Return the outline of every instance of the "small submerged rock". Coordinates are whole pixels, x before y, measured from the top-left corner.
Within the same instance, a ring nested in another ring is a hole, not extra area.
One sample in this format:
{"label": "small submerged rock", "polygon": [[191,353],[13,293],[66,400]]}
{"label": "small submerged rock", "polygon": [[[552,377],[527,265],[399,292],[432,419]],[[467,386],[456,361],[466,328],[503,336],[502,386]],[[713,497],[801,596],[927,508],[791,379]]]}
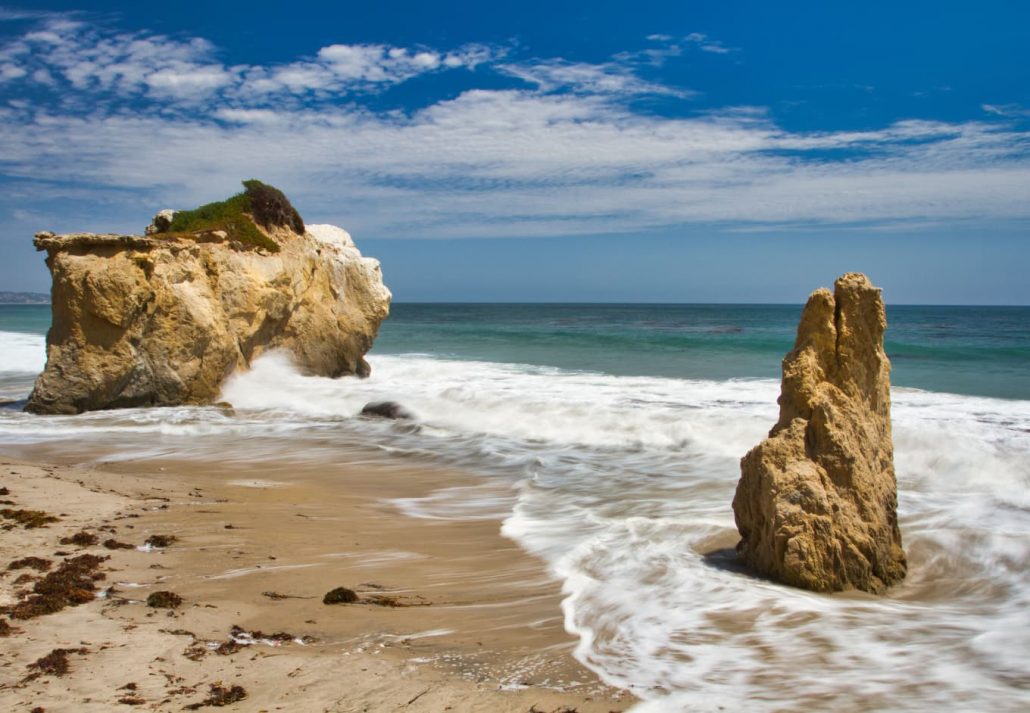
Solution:
{"label": "small submerged rock", "polygon": [[379,418],[393,420],[415,420],[415,415],[399,403],[392,401],[379,401],[367,403],[362,409],[359,416],[370,418]]}

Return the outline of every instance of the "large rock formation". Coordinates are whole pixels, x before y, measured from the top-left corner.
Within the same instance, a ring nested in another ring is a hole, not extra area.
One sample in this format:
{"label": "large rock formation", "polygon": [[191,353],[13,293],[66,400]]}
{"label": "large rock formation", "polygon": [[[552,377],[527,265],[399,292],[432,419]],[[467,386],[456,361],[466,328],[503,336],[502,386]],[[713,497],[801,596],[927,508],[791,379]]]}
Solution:
{"label": "large rock formation", "polygon": [[882,347],[887,318],[880,293],[863,274],[849,272],[836,281],[833,295],[825,287],[812,293],[801,316],[794,350],[784,358],[779,419],[767,438],[743,457],[733,508],[741,539],[736,549],[745,562],[759,572],[790,585],[822,592],[858,589],[878,594],[905,577],[907,566],[897,521],[897,494],[890,423],[889,362]]}
{"label": "large rock formation", "polygon": [[47,263],[53,278],[52,297],[53,323],[47,337],[47,364],[30,397],[26,410],[39,413],[76,413],[94,409],[210,402],[216,399],[224,379],[269,349],[288,349],[300,369],[319,376],[367,375],[370,369],[363,358],[388,312],[391,295],[383,283],[378,261],[362,257],[346,231],[329,225],[305,226],[283,195],[270,187],[251,180],[244,194],[193,211],[163,212],[148,236],[37,233],[35,247],[48,253]]}

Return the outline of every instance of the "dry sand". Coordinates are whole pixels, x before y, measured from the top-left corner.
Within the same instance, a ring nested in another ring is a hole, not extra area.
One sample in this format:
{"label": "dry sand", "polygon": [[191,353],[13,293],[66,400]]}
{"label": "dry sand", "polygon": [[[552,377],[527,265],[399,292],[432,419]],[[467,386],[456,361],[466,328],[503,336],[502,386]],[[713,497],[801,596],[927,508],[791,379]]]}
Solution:
{"label": "dry sand", "polygon": [[[45,527],[28,529],[19,525],[0,531],[0,605],[14,605],[44,574],[29,569],[7,570],[9,562],[32,555],[59,562],[84,552],[108,556],[97,592],[113,587],[105,597],[30,620],[9,620],[14,630],[0,641],[0,710],[105,711],[127,707],[175,712],[207,699],[213,685],[243,687],[247,697],[226,709],[245,711],[623,711],[635,700],[631,694],[605,686],[570,656],[575,642],[562,628],[559,585],[547,576],[542,564],[499,535],[497,520],[461,521],[416,519],[403,516],[385,498],[423,496],[441,488],[477,483],[469,474],[369,463],[331,467],[264,464],[237,469],[181,463],[139,464],[95,469],[63,465],[36,465],[0,459],[0,486],[10,489],[3,508],[43,510],[61,519]],[[59,544],[59,540],[82,530],[136,546],[155,533],[179,538],[168,547],[145,551]],[[68,673],[35,675],[30,665],[56,648],[71,649]],[[247,632],[290,633],[295,640],[226,647],[233,625]],[[176,610],[147,607],[144,600],[155,591],[172,591],[184,600]],[[353,604],[323,605],[322,596],[337,585],[354,589],[361,599]]]}

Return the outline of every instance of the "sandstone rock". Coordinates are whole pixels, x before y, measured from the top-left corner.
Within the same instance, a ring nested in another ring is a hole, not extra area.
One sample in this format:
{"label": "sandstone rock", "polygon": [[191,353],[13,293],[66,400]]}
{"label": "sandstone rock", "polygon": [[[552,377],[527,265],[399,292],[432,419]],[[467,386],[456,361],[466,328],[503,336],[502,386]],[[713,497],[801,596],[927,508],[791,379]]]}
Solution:
{"label": "sandstone rock", "polygon": [[897,522],[897,494],[890,423],[889,362],[882,347],[887,318],[880,293],[863,274],[849,272],[836,281],[833,294],[824,288],[813,292],[801,316],[794,350],[784,358],[779,419],[767,438],[743,457],[733,508],[741,539],[736,549],[745,562],[759,572],[790,585],[823,592],[858,589],[879,594],[905,577],[907,566]]}
{"label": "sandstone rock", "polygon": [[287,226],[261,227],[248,222],[249,244],[215,235],[222,227],[206,225],[192,233],[177,232],[147,236],[37,233],[35,245],[48,253],[47,263],[53,278],[52,296],[53,322],[47,337],[47,366],[37,381],[25,410],[38,413],[76,413],[93,409],[216,402],[223,379],[270,349],[285,349],[304,372],[319,376],[367,375],[370,369],[363,358],[388,312],[391,295],[383,283],[378,261],[363,257],[343,230],[330,226],[307,226],[300,235]]}
{"label": "sandstone rock", "polygon": [[377,402],[370,402],[363,407],[359,415],[363,417],[379,418],[397,420],[410,420],[414,419],[414,415],[400,404],[392,401],[381,401]]}

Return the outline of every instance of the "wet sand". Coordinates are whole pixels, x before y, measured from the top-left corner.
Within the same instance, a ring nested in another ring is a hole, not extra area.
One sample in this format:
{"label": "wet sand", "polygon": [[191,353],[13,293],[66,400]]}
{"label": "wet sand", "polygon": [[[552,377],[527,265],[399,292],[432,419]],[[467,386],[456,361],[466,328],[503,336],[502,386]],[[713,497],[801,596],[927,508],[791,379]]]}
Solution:
{"label": "wet sand", "polygon": [[[234,467],[162,462],[107,465],[100,469],[63,465],[35,465],[6,458],[0,461],[0,486],[9,488],[7,508],[41,509],[61,519],[43,528],[0,530],[0,605],[11,605],[35,583],[44,573],[6,569],[10,561],[32,555],[59,562],[85,552],[111,557],[100,566],[106,577],[96,585],[107,597],[33,619],[9,620],[14,630],[0,641],[0,707],[6,710],[103,711],[127,705],[152,710],[179,710],[208,699],[212,686],[241,686],[247,694],[229,710],[380,711],[622,711],[635,700],[631,694],[607,687],[571,657],[575,641],[562,628],[560,588],[539,562],[499,535],[498,520],[435,520],[405,517],[388,499],[424,496],[446,487],[481,484],[471,474],[378,461],[329,466],[266,463]],[[59,544],[59,540],[82,530],[137,546],[154,534],[176,536],[171,545],[146,551]],[[34,676],[30,665],[56,648],[70,649],[67,674]],[[184,600],[176,610],[147,607],[146,598],[156,591],[172,591]],[[322,595],[339,585],[356,591],[357,603],[325,605]],[[248,642],[246,635],[229,636],[234,625],[245,632],[290,633],[290,640]]]}

